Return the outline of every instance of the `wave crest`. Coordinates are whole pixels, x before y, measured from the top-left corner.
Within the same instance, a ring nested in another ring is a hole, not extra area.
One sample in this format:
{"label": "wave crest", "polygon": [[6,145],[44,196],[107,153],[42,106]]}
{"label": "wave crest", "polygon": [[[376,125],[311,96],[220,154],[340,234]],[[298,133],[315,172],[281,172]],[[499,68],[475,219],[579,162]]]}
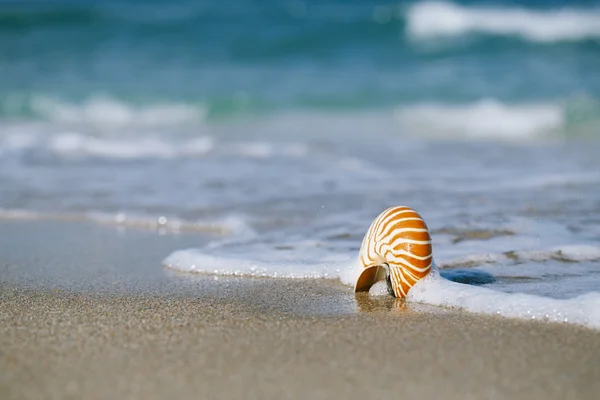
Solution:
{"label": "wave crest", "polygon": [[596,137],[600,123],[600,105],[593,99],[582,98],[569,101],[551,103],[507,104],[494,99],[483,99],[472,103],[458,104],[425,103],[400,107],[395,111],[395,119],[407,132],[420,136],[454,138],[487,139],[499,139],[516,141],[573,137]]}
{"label": "wave crest", "polygon": [[493,35],[515,35],[534,42],[544,42],[575,41],[589,39],[600,39],[600,9],[592,9],[528,10],[521,8],[472,7],[459,5],[448,2],[432,1],[415,3],[408,11],[406,15],[407,23],[407,32],[411,37],[419,39],[462,35],[475,32]]}
{"label": "wave crest", "polygon": [[104,130],[115,130],[134,127],[147,128],[160,128],[169,126],[204,122],[207,111],[202,105],[191,103],[170,102],[143,104],[129,103],[116,98],[102,95],[93,95],[79,102],[73,101],[65,101],[55,97],[40,95],[34,95],[30,97],[9,96],[0,103],[0,111],[9,116],[31,115],[51,122],[74,125],[83,125]]}
{"label": "wave crest", "polygon": [[[467,103],[430,102],[399,105],[395,108],[384,108],[376,110],[339,110],[327,112],[310,110],[268,113],[224,120],[202,119],[202,109],[192,104],[182,103],[144,106],[115,100],[106,102],[93,100],[81,104],[43,101],[35,109],[46,114],[46,118],[24,118],[14,113],[8,118],[0,118],[0,152],[41,151],[61,155],[83,155],[122,158],[166,158],[203,155],[213,151],[218,146],[221,151],[245,157],[266,158],[275,156],[304,157],[307,152],[306,144],[318,140],[324,131],[331,137],[362,138],[375,127],[378,135],[408,134],[420,137],[450,139],[486,139],[521,142],[590,138],[597,139],[600,126],[600,104],[596,98],[585,96],[575,96],[561,100],[525,103],[512,103],[490,98]],[[260,134],[258,140],[239,140],[241,130]]]}

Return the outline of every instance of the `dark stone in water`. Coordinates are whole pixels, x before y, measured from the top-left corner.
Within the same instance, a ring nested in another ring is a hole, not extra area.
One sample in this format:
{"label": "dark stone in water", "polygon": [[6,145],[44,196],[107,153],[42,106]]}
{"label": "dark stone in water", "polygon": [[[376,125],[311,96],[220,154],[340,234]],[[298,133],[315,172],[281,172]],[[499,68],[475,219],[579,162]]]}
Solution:
{"label": "dark stone in water", "polygon": [[468,270],[455,269],[453,270],[441,270],[440,273],[441,276],[451,281],[467,284],[474,285],[482,285],[492,283],[496,281],[495,277],[488,273],[483,271],[470,269]]}

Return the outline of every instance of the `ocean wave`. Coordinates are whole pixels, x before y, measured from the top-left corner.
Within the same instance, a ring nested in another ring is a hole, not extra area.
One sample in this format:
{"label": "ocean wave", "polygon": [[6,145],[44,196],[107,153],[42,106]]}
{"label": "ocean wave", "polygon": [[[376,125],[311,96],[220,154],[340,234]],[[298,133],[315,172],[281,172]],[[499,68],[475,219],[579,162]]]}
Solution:
{"label": "ocean wave", "polygon": [[91,157],[112,159],[129,160],[146,158],[165,159],[180,157],[196,157],[206,155],[214,149],[214,142],[212,138],[204,136],[185,140],[177,140],[154,137],[128,138],[97,137],[74,132],[67,132],[50,135],[41,135],[29,132],[20,132],[6,135],[0,138],[0,152],[16,152],[31,151],[46,152],[63,157]]}
{"label": "ocean wave", "polygon": [[[408,104],[371,110],[318,110],[292,109],[223,120],[203,119],[203,111],[195,106],[182,103],[142,106],[119,101],[92,101],[78,105],[60,102],[50,102],[34,109],[46,116],[26,119],[8,118],[1,119],[0,153],[6,153],[32,150],[52,153],[61,157],[84,156],[121,159],[195,157],[217,152],[252,158],[289,157],[304,157],[309,150],[307,145],[321,139],[325,131],[329,138],[341,137],[359,139],[369,135],[402,135],[432,140],[443,139],[497,140],[516,142],[529,142],[581,138],[598,139],[600,130],[600,103],[593,98],[583,97],[550,102],[528,103],[507,103],[494,99],[483,99],[469,103],[426,103]],[[253,133],[254,140],[230,140],[239,137],[241,131]]]}
{"label": "ocean wave", "polygon": [[575,41],[591,39],[600,39],[600,8],[586,9],[567,8],[546,10],[536,10],[520,8],[509,8],[459,5],[450,2],[434,1],[424,1],[413,4],[406,12],[406,28],[409,35],[418,39],[455,36],[476,32],[491,35],[505,35],[518,36],[529,41],[547,43],[565,41]]}
{"label": "ocean wave", "polygon": [[51,138],[47,143],[47,149],[59,155],[91,156],[116,159],[161,158],[187,157],[204,155],[211,151],[214,145],[212,139],[208,137],[202,137],[179,142],[167,141],[156,138],[146,138],[130,140],[88,137],[75,133],[64,133]]}
{"label": "ocean wave", "polygon": [[9,118],[33,118],[66,125],[83,125],[90,128],[106,130],[120,130],[133,127],[147,129],[200,123],[205,120],[207,110],[202,104],[175,102],[135,103],[104,95],[92,95],[80,101],[68,101],[52,96],[34,94],[30,96],[7,96],[0,101],[0,113]]}
{"label": "ocean wave", "polygon": [[398,107],[395,113],[396,120],[405,130],[418,136],[431,137],[480,139],[530,140],[534,139],[596,136],[600,125],[600,108],[595,100],[536,103],[512,104],[499,101],[495,99],[484,99],[473,103],[459,104],[427,103]]}
{"label": "ocean wave", "polygon": [[203,136],[181,139],[157,136],[127,137],[98,136],[74,132],[59,132],[52,134],[45,133],[41,134],[26,130],[22,131],[11,128],[8,133],[0,136],[0,154],[11,154],[27,152],[46,153],[67,159],[78,158],[93,158],[119,160],[194,158],[202,157],[211,154],[259,159],[278,157],[293,158],[303,158],[310,152],[308,146],[302,143],[270,141],[218,141],[210,136]]}

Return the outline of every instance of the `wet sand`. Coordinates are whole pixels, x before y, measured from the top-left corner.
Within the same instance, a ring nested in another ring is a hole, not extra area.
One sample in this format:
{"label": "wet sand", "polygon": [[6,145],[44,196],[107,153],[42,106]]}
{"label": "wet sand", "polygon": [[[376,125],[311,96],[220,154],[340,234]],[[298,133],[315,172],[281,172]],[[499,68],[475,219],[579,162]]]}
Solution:
{"label": "wet sand", "polygon": [[141,231],[119,232],[111,228],[74,223],[0,222],[0,399],[201,398],[410,398],[481,399],[505,398],[550,399],[596,399],[600,389],[600,332],[570,325],[538,323],[468,314],[446,309],[406,304],[390,298],[376,299],[354,295],[351,290],[333,281],[285,281],[269,279],[229,279],[173,274],[160,268],[160,261],[171,248],[183,248],[203,239],[196,236],[163,236]]}

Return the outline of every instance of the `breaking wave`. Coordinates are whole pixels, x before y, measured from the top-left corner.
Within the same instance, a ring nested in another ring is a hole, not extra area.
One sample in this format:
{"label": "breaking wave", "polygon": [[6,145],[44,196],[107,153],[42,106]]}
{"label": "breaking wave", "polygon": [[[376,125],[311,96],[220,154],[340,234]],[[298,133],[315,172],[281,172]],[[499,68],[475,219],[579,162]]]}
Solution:
{"label": "breaking wave", "polygon": [[[325,132],[330,137],[358,138],[376,135],[409,135],[415,137],[434,139],[487,139],[518,142],[524,142],[576,138],[598,139],[600,130],[600,103],[594,98],[584,96],[562,100],[524,103],[508,103],[492,98],[465,103],[426,102],[359,110],[321,110],[295,109],[216,121],[206,117],[205,109],[197,104],[177,103],[135,104],[107,97],[95,96],[81,103],[65,102],[41,96],[33,96],[27,104],[30,115],[22,112],[23,104],[4,100],[0,107],[0,154],[33,151],[52,154],[62,157],[82,156],[121,159],[193,157],[202,156],[215,151],[253,158],[267,158],[275,156],[304,157],[308,151],[307,144],[320,139]],[[256,140],[241,140],[240,132],[251,132]]]}
{"label": "breaking wave", "polygon": [[458,5],[450,2],[432,1],[415,3],[406,13],[407,32],[411,37],[420,39],[425,38],[454,36],[472,33],[479,33],[491,35],[506,35],[517,36],[529,41],[545,43],[565,41],[576,41],[592,39],[600,40],[600,8],[590,9],[569,8],[546,10],[536,10],[532,9]]}
{"label": "breaking wave", "polygon": [[277,157],[302,158],[308,154],[309,150],[306,144],[300,143],[286,143],[274,141],[236,141],[220,142],[209,136],[202,136],[182,139],[154,136],[132,137],[118,137],[90,136],[75,132],[68,132],[52,134],[41,134],[30,132],[13,132],[0,137],[0,154],[21,154],[25,152],[33,152],[37,154],[49,154],[63,158],[93,158],[119,160],[197,158],[212,154],[258,159]]}
{"label": "breaking wave", "polygon": [[21,96],[6,96],[0,103],[0,112],[5,118],[22,119],[39,119],[66,125],[82,125],[88,128],[106,130],[119,130],[133,127],[144,128],[162,128],[177,125],[202,123],[206,116],[206,108],[201,104],[174,102],[143,103],[137,104],[121,100],[111,96],[101,95],[93,95],[79,101],[68,101],[55,97],[43,95]]}
{"label": "breaking wave", "polygon": [[596,136],[600,125],[600,106],[595,100],[587,100],[570,102],[509,104],[493,99],[484,99],[473,103],[459,104],[426,103],[401,107],[396,110],[395,118],[406,131],[422,136],[451,138],[460,137],[473,139],[493,138],[511,140],[529,140],[539,138],[561,138],[571,136]]}

